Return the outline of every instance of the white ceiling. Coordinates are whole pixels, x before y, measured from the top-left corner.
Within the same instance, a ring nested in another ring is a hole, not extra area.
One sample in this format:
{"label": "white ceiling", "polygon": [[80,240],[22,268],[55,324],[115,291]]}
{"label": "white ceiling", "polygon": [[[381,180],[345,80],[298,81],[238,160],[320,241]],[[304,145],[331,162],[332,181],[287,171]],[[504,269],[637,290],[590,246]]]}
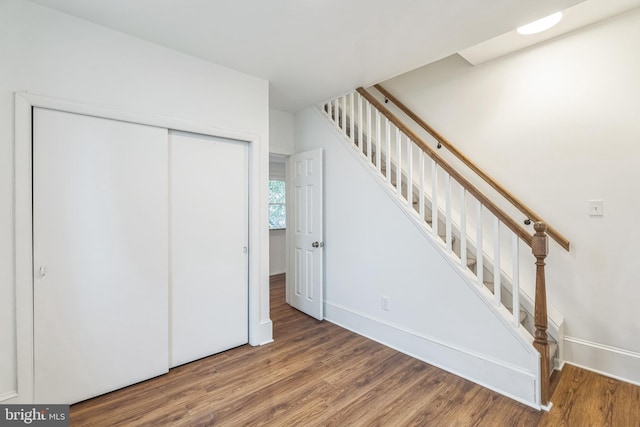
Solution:
{"label": "white ceiling", "polygon": [[292,112],[351,90],[358,86],[368,86],[422,66],[509,31],[516,27],[583,1],[581,0],[262,0],[31,0],[37,3],[163,46],[270,81],[270,106]]}
{"label": "white ceiling", "polygon": [[524,36],[517,33],[516,29],[483,42],[459,52],[468,62],[474,65],[478,65],[485,62],[521,49],[534,45],[572,31],[595,23],[635,8],[640,7],[640,0],[587,0],[563,11],[563,18],[557,25],[546,31],[536,34]]}

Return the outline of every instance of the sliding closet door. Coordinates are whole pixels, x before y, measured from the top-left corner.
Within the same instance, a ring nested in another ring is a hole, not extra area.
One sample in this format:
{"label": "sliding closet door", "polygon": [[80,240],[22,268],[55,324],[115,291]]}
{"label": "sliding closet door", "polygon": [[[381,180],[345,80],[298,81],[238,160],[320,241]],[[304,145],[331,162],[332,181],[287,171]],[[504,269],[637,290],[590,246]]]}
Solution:
{"label": "sliding closet door", "polygon": [[248,143],[182,132],[170,131],[170,166],[171,280],[171,336],[172,366],[183,364],[248,342]]}
{"label": "sliding closet door", "polygon": [[33,164],[34,238],[34,347],[36,403],[74,403],[163,373],[168,370],[168,162],[167,130],[111,120],[37,108],[34,112]]}

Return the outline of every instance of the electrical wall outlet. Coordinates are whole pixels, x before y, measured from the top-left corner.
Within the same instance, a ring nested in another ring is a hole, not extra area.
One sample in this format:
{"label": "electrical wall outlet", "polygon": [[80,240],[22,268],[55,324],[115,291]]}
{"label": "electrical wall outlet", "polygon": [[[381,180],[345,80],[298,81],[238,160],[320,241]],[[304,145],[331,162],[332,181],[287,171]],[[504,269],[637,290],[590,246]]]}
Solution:
{"label": "electrical wall outlet", "polygon": [[385,296],[382,296],[381,299],[381,306],[382,310],[388,311],[390,310],[389,305],[389,298]]}

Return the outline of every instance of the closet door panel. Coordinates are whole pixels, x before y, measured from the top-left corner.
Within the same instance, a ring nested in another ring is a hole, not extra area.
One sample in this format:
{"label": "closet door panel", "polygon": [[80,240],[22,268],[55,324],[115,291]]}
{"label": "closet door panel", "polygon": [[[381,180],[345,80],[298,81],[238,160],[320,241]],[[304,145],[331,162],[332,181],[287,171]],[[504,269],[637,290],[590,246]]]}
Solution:
{"label": "closet door panel", "polygon": [[183,364],[248,342],[248,255],[245,249],[248,244],[248,143],[201,135],[170,131],[170,156],[171,278],[171,336],[172,366]]}
{"label": "closet door panel", "polygon": [[163,373],[168,370],[168,130],[159,128],[37,108],[34,112],[34,189],[34,349],[36,403],[74,403]]}

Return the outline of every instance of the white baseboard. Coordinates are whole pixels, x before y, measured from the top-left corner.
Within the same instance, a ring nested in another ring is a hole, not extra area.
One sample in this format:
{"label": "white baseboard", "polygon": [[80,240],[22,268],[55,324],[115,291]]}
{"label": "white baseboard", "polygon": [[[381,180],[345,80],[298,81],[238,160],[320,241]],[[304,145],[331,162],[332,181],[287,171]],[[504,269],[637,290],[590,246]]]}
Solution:
{"label": "white baseboard", "polygon": [[18,393],[14,390],[0,394],[0,402],[4,402],[14,398],[18,397]]}
{"label": "white baseboard", "polygon": [[465,350],[448,343],[428,337],[362,313],[357,313],[347,308],[336,304],[325,302],[325,320],[340,326],[406,354],[485,387],[512,399],[537,409],[541,409],[537,399],[537,367],[533,367],[530,371],[524,368],[513,366],[507,363]]}
{"label": "white baseboard", "polygon": [[271,320],[264,320],[260,322],[256,335],[250,336],[249,344],[253,346],[261,346],[273,342],[273,324]]}
{"label": "white baseboard", "polygon": [[572,365],[582,368],[616,379],[636,385],[640,385],[640,353],[626,350],[569,336],[564,336],[565,362]]}

